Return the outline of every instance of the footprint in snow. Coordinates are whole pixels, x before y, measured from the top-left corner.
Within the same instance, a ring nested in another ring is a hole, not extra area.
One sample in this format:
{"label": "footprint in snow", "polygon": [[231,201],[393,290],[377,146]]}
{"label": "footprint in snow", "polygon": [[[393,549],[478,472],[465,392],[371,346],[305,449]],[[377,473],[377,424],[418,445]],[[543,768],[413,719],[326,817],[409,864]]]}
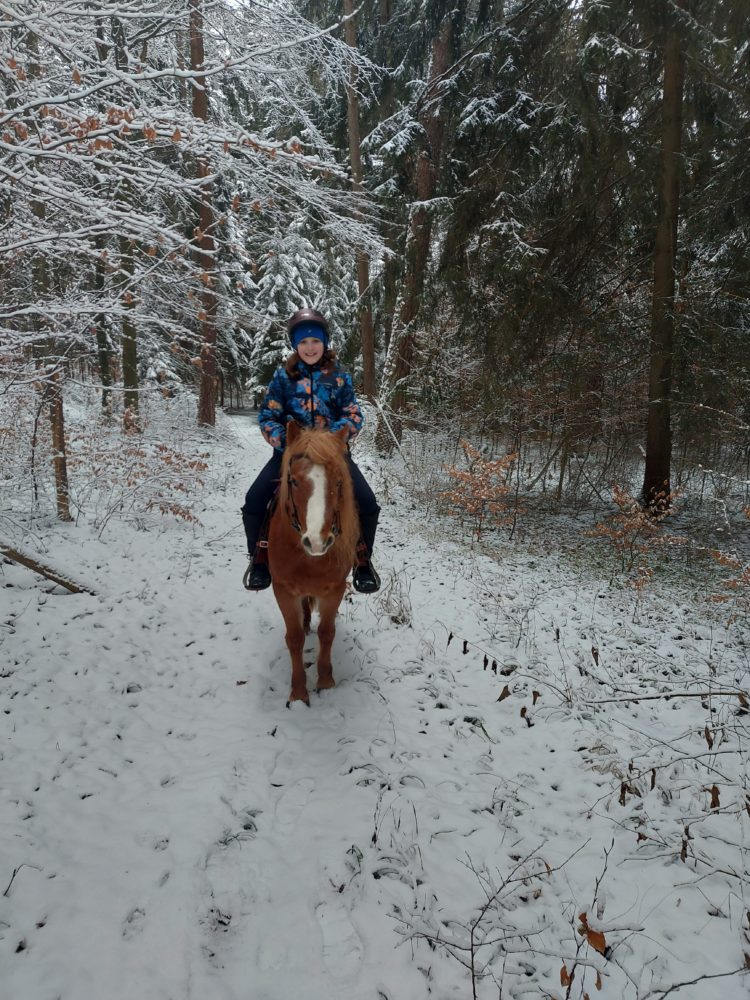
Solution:
{"label": "footprint in snow", "polygon": [[362,964],[363,948],[361,940],[349,917],[347,910],[340,900],[327,900],[316,906],[315,915],[323,938],[323,961],[331,976],[337,979],[353,978]]}
{"label": "footprint in snow", "polygon": [[297,822],[305,807],[316,785],[312,778],[301,778],[283,791],[276,805],[275,812],[277,824],[282,831],[291,831]]}
{"label": "footprint in snow", "polygon": [[128,914],[123,922],[122,930],[122,934],[125,939],[129,940],[135,937],[142,932],[146,916],[146,911],[139,907],[134,907]]}

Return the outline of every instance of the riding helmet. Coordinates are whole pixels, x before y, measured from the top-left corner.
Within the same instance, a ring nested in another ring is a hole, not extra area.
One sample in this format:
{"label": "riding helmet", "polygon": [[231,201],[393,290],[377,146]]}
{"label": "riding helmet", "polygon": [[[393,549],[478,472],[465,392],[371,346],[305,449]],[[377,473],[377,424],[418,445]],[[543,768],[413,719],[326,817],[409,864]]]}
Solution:
{"label": "riding helmet", "polygon": [[287,331],[291,345],[295,350],[302,339],[312,337],[321,340],[326,348],[328,347],[328,322],[320,312],[311,308],[300,308],[289,318],[287,325]]}

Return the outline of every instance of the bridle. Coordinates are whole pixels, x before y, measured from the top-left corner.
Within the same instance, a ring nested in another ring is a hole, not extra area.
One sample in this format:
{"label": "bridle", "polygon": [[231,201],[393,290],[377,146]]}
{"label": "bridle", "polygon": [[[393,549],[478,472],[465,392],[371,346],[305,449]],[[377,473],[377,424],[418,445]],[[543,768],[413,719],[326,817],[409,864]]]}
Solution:
{"label": "bridle", "polygon": [[[302,528],[293,488],[297,485],[290,468],[287,472],[287,513],[292,527],[298,535],[302,535]],[[334,509],[331,530],[332,535],[336,538],[341,534],[340,510],[343,493],[343,482],[340,478],[337,483],[337,502]],[[307,457],[305,454],[298,457]]]}

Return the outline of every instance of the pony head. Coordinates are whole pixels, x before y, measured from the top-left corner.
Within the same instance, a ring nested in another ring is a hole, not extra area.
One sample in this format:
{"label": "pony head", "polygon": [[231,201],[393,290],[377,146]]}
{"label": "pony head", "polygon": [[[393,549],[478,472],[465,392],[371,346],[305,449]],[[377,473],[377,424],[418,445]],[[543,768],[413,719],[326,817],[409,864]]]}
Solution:
{"label": "pony head", "polygon": [[284,506],[306,554],[316,559],[332,551],[338,556],[341,563],[352,566],[359,532],[359,524],[347,460],[347,429],[343,428],[334,433],[328,431],[304,429],[294,422],[287,424],[287,439],[281,469],[280,501]]}

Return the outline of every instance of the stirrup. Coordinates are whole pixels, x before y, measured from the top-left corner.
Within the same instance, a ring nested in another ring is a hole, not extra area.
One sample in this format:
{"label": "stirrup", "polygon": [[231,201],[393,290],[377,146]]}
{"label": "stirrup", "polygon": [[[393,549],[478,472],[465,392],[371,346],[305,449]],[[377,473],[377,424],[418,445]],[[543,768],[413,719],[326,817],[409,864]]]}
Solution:
{"label": "stirrup", "polygon": [[272,582],[269,569],[266,563],[255,564],[254,560],[251,560],[243,576],[243,585],[246,590],[251,591],[258,591],[266,589],[270,586]]}
{"label": "stirrup", "polygon": [[356,591],[367,594],[377,592],[380,588],[381,582],[379,576],[369,560],[367,562],[356,566],[353,575],[353,586]]}

